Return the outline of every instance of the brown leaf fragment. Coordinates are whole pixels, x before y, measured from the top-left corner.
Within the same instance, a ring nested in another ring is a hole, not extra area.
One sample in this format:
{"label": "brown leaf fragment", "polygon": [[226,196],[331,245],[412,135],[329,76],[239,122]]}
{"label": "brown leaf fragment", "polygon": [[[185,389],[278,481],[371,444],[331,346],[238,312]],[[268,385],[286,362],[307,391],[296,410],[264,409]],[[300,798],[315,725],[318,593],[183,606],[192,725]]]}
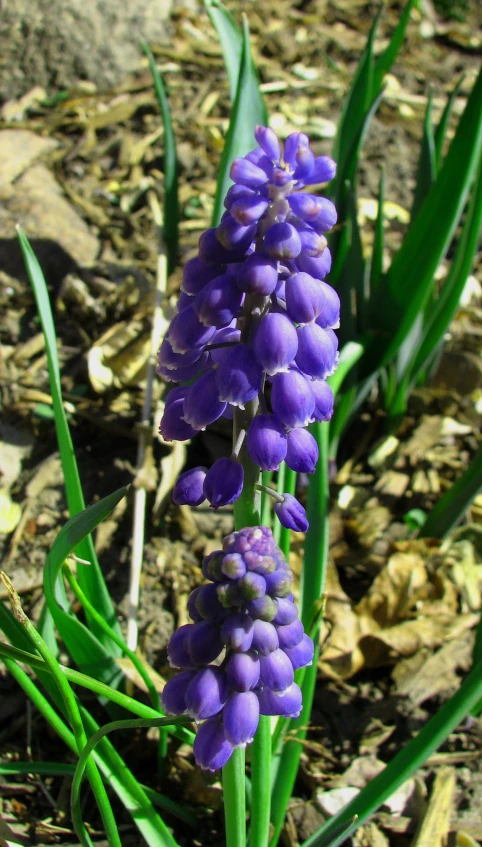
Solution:
{"label": "brown leaf fragment", "polygon": [[397,684],[396,690],[398,694],[408,697],[413,705],[416,706],[439,694],[448,695],[452,690],[456,690],[461,682],[457,670],[461,669],[465,671],[469,669],[471,662],[474,639],[473,632],[464,632],[461,636],[445,644],[434,654],[429,657],[413,675],[400,679],[400,670],[397,676],[398,665],[392,674]]}
{"label": "brown leaf fragment", "polygon": [[451,809],[453,802],[456,783],[456,772],[454,767],[441,767],[436,775],[432,791],[426,812],[418,833],[413,843],[413,847],[446,847],[450,824]]}

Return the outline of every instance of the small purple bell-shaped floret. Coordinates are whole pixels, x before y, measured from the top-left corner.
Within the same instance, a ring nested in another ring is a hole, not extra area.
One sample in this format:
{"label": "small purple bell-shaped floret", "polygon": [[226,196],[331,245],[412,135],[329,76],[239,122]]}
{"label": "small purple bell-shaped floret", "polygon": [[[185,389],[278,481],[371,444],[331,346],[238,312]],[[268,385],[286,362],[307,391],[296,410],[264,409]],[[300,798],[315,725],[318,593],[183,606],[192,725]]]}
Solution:
{"label": "small purple bell-shaped floret", "polygon": [[280,647],[284,650],[288,648],[296,646],[302,640],[304,633],[303,625],[298,618],[288,625],[278,627],[277,631]]}
{"label": "small purple bell-shaped floret", "polygon": [[226,617],[221,628],[221,637],[226,647],[241,652],[247,652],[251,647],[254,629],[253,620],[250,615],[245,614],[241,612],[231,612]]}
{"label": "small purple bell-shaped floret", "polygon": [[306,272],[319,281],[323,280],[331,270],[332,260],[330,250],[326,247],[320,257],[311,257],[303,253],[300,253],[296,260],[296,266],[299,271]]}
{"label": "small purple bell-shaped floret", "polygon": [[330,231],[335,225],[337,221],[337,213],[334,204],[327,198],[320,198],[321,202],[321,208],[316,218],[310,221],[311,226],[319,233],[325,233]]}
{"label": "small purple bell-shaped floret", "polygon": [[237,580],[229,580],[217,585],[218,597],[223,606],[227,609],[231,607],[240,606],[243,602],[241,594],[239,590]]}
{"label": "small purple bell-shaped floret", "polygon": [[209,282],[216,277],[222,272],[217,264],[204,262],[197,256],[188,261],[185,265],[183,271],[183,278],[181,284],[181,291],[189,295],[196,295]]}
{"label": "small purple bell-shaped floret", "polygon": [[262,126],[257,126],[255,130],[255,137],[258,144],[269,159],[273,162],[279,162],[281,154],[280,143],[276,133],[271,128]]}
{"label": "small purple bell-shaped floret", "polygon": [[308,137],[305,133],[295,132],[289,135],[285,140],[284,144],[283,157],[285,163],[292,169],[294,169],[296,165],[296,158],[300,150],[309,146],[309,141]]}
{"label": "small purple bell-shaped floret", "polygon": [[233,690],[243,692],[255,688],[258,683],[260,670],[259,659],[254,650],[243,653],[234,653],[230,658],[226,667],[226,676],[228,684]]}
{"label": "small purple bell-shaped floret", "polygon": [[240,250],[229,250],[222,245],[218,239],[216,233],[216,228],[211,228],[201,234],[199,241],[199,258],[207,263],[224,264],[229,264],[241,258],[245,251],[244,249]]}
{"label": "small purple bell-shaped floret", "polygon": [[298,327],[296,331],[298,336],[298,350],[295,360],[300,370],[316,379],[323,379],[332,373],[337,360],[337,353],[330,330],[322,329],[315,322]]}
{"label": "small purple bell-shaped floret", "polygon": [[259,721],[259,703],[257,695],[253,692],[249,691],[247,692],[233,692],[229,697],[223,711],[223,722],[227,739],[236,747],[244,747],[253,740]]}
{"label": "small purple bell-shaped floret", "polygon": [[305,180],[306,184],[312,185],[313,184],[323,184],[332,180],[336,174],[336,164],[332,158],[324,155],[315,158],[313,168],[308,179]]}
{"label": "small purple bell-shaped floret", "polygon": [[314,644],[311,638],[305,633],[299,643],[289,648],[284,648],[286,653],[292,664],[294,670],[307,666],[312,664],[314,653]]}
{"label": "small purple bell-shaped floret", "polygon": [[227,249],[235,251],[242,250],[243,254],[248,249],[256,234],[256,223],[251,223],[247,226],[240,223],[227,211],[216,229],[216,236],[221,245]]}
{"label": "small purple bell-shaped floret", "polygon": [[282,526],[288,529],[299,532],[305,532],[309,526],[305,510],[295,497],[285,492],[282,502],[275,502],[274,507],[275,512]]}
{"label": "small purple bell-shaped floret", "polygon": [[315,403],[315,398],[310,384],[301,373],[295,370],[291,370],[285,373],[279,373],[275,375],[272,382],[271,403],[273,411],[280,422],[288,429],[299,427],[304,427],[311,421]]}
{"label": "small purple bell-shaped floret", "polygon": [[334,405],[334,397],[332,389],[325,380],[315,380],[310,383],[315,397],[315,406],[313,416],[316,421],[329,421],[333,415]]}
{"label": "small purple bell-shaped floret", "polygon": [[178,366],[174,368],[166,368],[159,365],[156,370],[157,374],[163,378],[167,382],[187,382],[194,378],[208,366],[209,356],[209,352],[203,351],[199,359],[186,366]]}
{"label": "small purple bell-shaped floret", "polygon": [[257,360],[263,369],[268,375],[272,376],[279,372],[286,371],[295,358],[298,347],[297,332],[290,319],[283,314],[270,312],[263,317],[257,330],[254,341],[254,350]]}
{"label": "small purple bell-shaped floret", "polygon": [[287,466],[298,473],[312,473],[315,471],[319,453],[318,447],[315,439],[311,433],[307,430],[302,428],[297,428],[287,434],[287,453],[285,459]]}
{"label": "small purple bell-shaped floret", "polygon": [[217,583],[223,582],[225,578],[222,571],[223,555],[223,551],[214,551],[203,558],[202,569],[203,576],[207,579]]}
{"label": "small purple bell-shaped floret", "polygon": [[277,260],[268,258],[260,253],[253,253],[247,257],[240,266],[236,281],[238,288],[243,292],[265,296],[269,296],[275,289],[278,281],[278,265]]}
{"label": "small purple bell-shaped floret", "polygon": [[194,743],[193,750],[196,762],[200,768],[204,770],[215,771],[221,769],[227,762],[230,758],[234,749],[232,744],[226,738],[224,727],[222,722],[217,716],[204,722],[199,728]]}
{"label": "small purple bell-shaped floret", "polygon": [[263,597],[266,593],[266,581],[263,576],[255,572],[249,571],[242,578],[239,582],[239,588],[243,599],[247,602]]}
{"label": "small purple bell-shaped floret", "polygon": [[172,677],[166,684],[162,693],[161,700],[164,710],[167,715],[179,715],[184,714],[187,710],[185,699],[186,692],[189,685],[192,680],[196,675],[197,671],[184,671]]}
{"label": "small purple bell-shaped floret", "polygon": [[201,375],[195,383],[191,385],[184,401],[184,421],[191,426],[199,430],[203,430],[222,415],[226,407],[226,403],[219,400],[215,374],[213,370]]}
{"label": "small purple bell-shaped floret", "polygon": [[246,572],[246,565],[242,556],[237,553],[228,553],[223,556],[222,564],[221,567],[222,573],[230,579],[237,580],[244,576]]}
{"label": "small purple bell-shaped floret", "polygon": [[260,681],[262,685],[267,687],[274,691],[285,691],[294,681],[293,669],[290,661],[282,649],[278,648],[266,656],[260,655]]}
{"label": "small purple bell-shaped floret", "polygon": [[219,628],[218,624],[207,620],[203,620],[193,625],[187,637],[188,650],[192,660],[195,665],[204,665],[216,660],[223,648],[223,644],[220,637]]}
{"label": "small purple bell-shaped floret", "polygon": [[306,273],[299,272],[290,276],[286,281],[285,288],[286,306],[287,312],[290,318],[297,323],[308,323],[316,319],[319,315],[325,302],[325,298],[320,281]]}
{"label": "small purple bell-shaped floret", "polygon": [[278,604],[277,613],[272,623],[282,626],[287,625],[293,622],[298,617],[298,611],[296,606],[290,599],[284,598],[278,598]]}
{"label": "small purple bell-shaped floret", "polygon": [[163,369],[172,370],[191,365],[200,360],[203,355],[203,347],[196,347],[184,353],[174,353],[171,345],[166,337],[162,343],[158,353],[158,367]]}
{"label": "small purple bell-shaped floret", "polygon": [[269,594],[277,599],[286,597],[290,595],[292,589],[293,579],[293,571],[289,568],[278,568],[277,570],[265,577],[267,590]]}
{"label": "small purple bell-shaped floret", "polygon": [[286,435],[281,424],[274,415],[268,414],[264,415],[258,415],[252,420],[248,431],[247,442],[248,453],[253,461],[264,471],[277,470],[280,464],[285,458],[287,449],[287,442]]}
{"label": "small purple bell-shaped floret", "polygon": [[179,668],[192,669],[195,664],[190,654],[189,647],[189,637],[190,633],[194,628],[195,624],[187,624],[182,626],[177,630],[173,634],[170,638],[167,649],[168,660],[171,668]]}
{"label": "small purple bell-shaped floret", "polygon": [[277,602],[268,595],[262,597],[248,602],[247,607],[249,613],[253,619],[260,619],[264,621],[270,621],[275,617],[277,608]]}
{"label": "small purple bell-shaped floret", "polygon": [[258,194],[240,197],[232,202],[230,206],[230,212],[232,216],[238,224],[247,227],[252,224],[258,222],[268,207],[269,203],[268,199]]}
{"label": "small purple bell-shaped floret", "polygon": [[160,423],[160,434],[165,441],[177,440],[178,441],[184,441],[190,439],[197,433],[197,429],[189,424],[183,419],[184,413],[184,403],[188,390],[182,389],[182,395],[166,405],[165,410]]}
{"label": "small purple bell-shaped floret", "polygon": [[303,227],[299,227],[298,229],[302,245],[302,252],[306,255],[313,258],[319,258],[322,254],[327,246],[327,242],[325,237],[317,233],[308,225],[304,225]]}
{"label": "small purple bell-shaped floret", "polygon": [[322,308],[315,321],[320,327],[325,328],[329,327],[333,329],[339,327],[340,315],[340,299],[334,288],[327,283],[319,279],[318,283],[323,294],[323,303]]}
{"label": "small purple bell-shaped floret", "polygon": [[258,692],[258,697],[260,708],[260,714],[270,716],[279,715],[279,716],[296,718],[300,715],[302,707],[302,694],[298,684],[294,683],[283,692],[277,693],[268,688],[264,688]]}
{"label": "small purple bell-shaped floret", "polygon": [[197,622],[201,621],[203,618],[196,607],[196,598],[201,589],[197,588],[190,593],[187,603],[187,610],[190,617],[192,621]]}
{"label": "small purple bell-shaped floret", "polygon": [[280,260],[295,259],[300,253],[302,245],[299,234],[293,225],[286,222],[279,222],[271,225],[266,233],[263,244],[263,252],[271,258]]}
{"label": "small purple bell-shaped floret", "polygon": [[209,282],[196,297],[192,307],[198,316],[200,322],[206,327],[211,327],[221,328],[226,326],[238,315],[244,296],[235,283],[235,278],[230,274],[224,274]]}
{"label": "small purple bell-shaped floret", "polygon": [[185,353],[196,347],[201,347],[207,343],[215,332],[215,326],[206,326],[200,320],[193,305],[189,305],[175,316],[172,321],[166,336],[174,353]]}
{"label": "small purple bell-shaped floret", "polygon": [[267,182],[267,177],[266,172],[247,159],[239,157],[235,159],[231,167],[230,173],[230,177],[234,183],[245,185],[252,188],[259,188]]}
{"label": "small purple bell-shaped floret", "polygon": [[216,585],[212,583],[202,586],[194,591],[195,597],[194,604],[197,611],[202,619],[213,620],[225,614],[225,609],[219,601]]}
{"label": "small purple bell-shaped floret", "polygon": [[199,671],[193,678],[186,689],[185,700],[187,711],[195,720],[202,720],[218,714],[226,703],[229,693],[229,689],[224,671],[215,666],[209,666]]}
{"label": "small purple bell-shaped floret", "polygon": [[173,496],[173,501],[178,505],[188,505],[192,507],[198,506],[204,501],[205,497],[203,490],[203,486],[207,471],[207,468],[199,466],[182,473],[178,478],[174,487]]}
{"label": "small purple bell-shaped floret", "polygon": [[204,494],[213,508],[216,509],[234,502],[239,496],[243,488],[244,472],[242,465],[235,460],[223,457],[215,462],[206,474],[204,482]]}
{"label": "small purple bell-shaped floret", "polygon": [[219,399],[244,410],[246,403],[255,398],[261,389],[262,379],[262,369],[255,357],[253,350],[245,344],[237,344],[236,346],[226,351],[216,371],[216,383],[218,387]]}
{"label": "small purple bell-shaped floret", "polygon": [[279,647],[279,641],[276,627],[273,624],[259,619],[254,621],[254,628],[252,648],[257,650],[260,655],[268,656],[268,655]]}

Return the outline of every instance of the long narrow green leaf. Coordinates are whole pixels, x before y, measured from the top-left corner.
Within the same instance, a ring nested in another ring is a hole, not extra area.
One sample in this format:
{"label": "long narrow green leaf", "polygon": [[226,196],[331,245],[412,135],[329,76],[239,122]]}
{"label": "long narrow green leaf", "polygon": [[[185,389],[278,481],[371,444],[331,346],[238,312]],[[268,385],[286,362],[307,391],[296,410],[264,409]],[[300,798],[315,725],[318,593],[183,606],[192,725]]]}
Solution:
{"label": "long narrow green leaf", "polygon": [[384,171],[381,167],[380,173],[377,217],[375,227],[374,240],[370,264],[370,270],[369,293],[371,294],[376,288],[381,280],[383,269],[384,237]]}
{"label": "long narrow green leaf", "polygon": [[416,178],[416,186],[414,194],[411,212],[411,220],[414,221],[421,207],[435,180],[437,171],[434,134],[433,125],[433,109],[432,111],[433,99],[432,92],[430,91],[427,102],[419,159]]}
{"label": "long narrow green leaf", "polygon": [[268,120],[265,105],[259,87],[257,74],[252,61],[250,46],[249,30],[246,18],[244,18],[241,60],[235,99],[231,114],[230,122],[220,166],[213,215],[213,226],[217,225],[221,217],[224,199],[230,183],[230,168],[235,158],[246,155],[253,146],[255,127],[259,124],[266,125]]}
{"label": "long narrow green leaf", "polygon": [[420,537],[444,538],[461,519],[474,499],[482,488],[482,445],[473,458],[469,466],[458,480],[447,490],[434,507],[429,514],[419,533]]}
{"label": "long narrow green leaf", "polygon": [[[45,339],[50,385],[55,416],[55,424],[64,477],[69,514],[74,515],[85,508],[78,468],[62,398],[60,373],[55,330],[47,287],[39,263],[24,233],[19,229],[18,236],[27,271],[34,293]],[[90,562],[90,567],[81,569],[79,581],[83,590],[110,625],[120,634],[121,630],[99,565],[91,535],[80,542],[76,552],[79,557]],[[119,650],[93,622],[89,621],[92,631],[113,657],[119,655]]]}
{"label": "long narrow green leaf", "polygon": [[164,85],[153,55],[147,43],[141,39],[141,46],[147,58],[153,79],[155,91],[161,113],[164,130],[164,190],[163,235],[167,251],[169,274],[173,271],[177,262],[178,233],[179,219],[178,186],[178,170],[176,145],[169,105]]}
{"label": "long narrow green leaf", "polygon": [[[366,352],[361,363],[360,377],[367,377],[377,371],[394,356],[426,302],[430,292],[435,271],[448,249],[461,216],[480,158],[482,147],[482,69],[469,98],[458,128],[438,177],[418,214],[416,221],[410,229],[383,282],[372,299],[370,314],[370,332],[367,338]],[[410,296],[406,296],[409,283]]]}
{"label": "long narrow green leaf", "polygon": [[[409,778],[422,766],[429,756],[446,740],[449,735],[472,710],[482,696],[482,662],[480,660],[463,682],[458,692],[438,710],[422,729],[391,761],[377,777],[370,781],[366,787],[361,790],[357,797],[320,827],[313,835],[303,842],[302,847],[314,847],[320,843],[320,837],[326,838],[321,843],[327,847],[338,847],[363,823]],[[340,828],[346,824],[345,829],[339,834]]]}
{"label": "long narrow green leaf", "polygon": [[443,153],[443,148],[451,116],[455,102],[464,80],[464,76],[463,75],[456,85],[449,98],[445,107],[438,125],[435,131],[434,137],[435,147],[435,155],[437,171],[441,168]]}
{"label": "long narrow green leaf", "polygon": [[231,102],[235,102],[242,52],[242,39],[240,31],[232,15],[222,4],[219,0],[204,0],[204,4],[212,23],[216,29],[223,53],[224,61],[228,77]]}
{"label": "long narrow green leaf", "polygon": [[410,17],[411,10],[415,4],[416,0],[409,0],[392,35],[389,44],[376,60],[373,72],[373,95],[382,87],[384,76],[388,73],[400,50],[404,40],[406,28]]}

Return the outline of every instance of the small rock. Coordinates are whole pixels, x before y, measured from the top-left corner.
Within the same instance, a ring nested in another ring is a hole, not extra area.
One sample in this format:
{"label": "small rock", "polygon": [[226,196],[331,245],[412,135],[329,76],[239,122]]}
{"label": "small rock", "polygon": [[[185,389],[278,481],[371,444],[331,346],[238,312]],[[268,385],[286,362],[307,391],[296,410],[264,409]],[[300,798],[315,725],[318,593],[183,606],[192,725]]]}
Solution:
{"label": "small rock", "polygon": [[44,138],[37,134],[28,130],[12,129],[0,130],[0,197],[4,199],[12,195],[15,189],[11,186],[13,181],[22,174],[41,157],[45,156],[58,146],[58,142],[52,138]]}

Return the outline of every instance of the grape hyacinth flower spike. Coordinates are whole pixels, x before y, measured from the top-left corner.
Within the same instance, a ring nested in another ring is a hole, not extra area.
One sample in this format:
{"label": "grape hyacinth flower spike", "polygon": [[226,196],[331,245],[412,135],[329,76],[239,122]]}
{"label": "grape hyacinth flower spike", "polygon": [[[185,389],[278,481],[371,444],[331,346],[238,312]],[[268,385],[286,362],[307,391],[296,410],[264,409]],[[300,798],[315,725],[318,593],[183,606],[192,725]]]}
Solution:
{"label": "grape hyacinth flower spike", "polygon": [[[244,157],[234,160],[230,174],[233,183],[224,200],[225,212],[219,225],[203,233],[199,241],[199,254],[185,264],[181,286],[181,302],[159,351],[158,372],[166,381],[191,384],[170,391],[160,429],[164,440],[186,440],[224,416],[238,421],[232,456],[217,461],[211,469],[193,469],[181,477],[175,491],[175,502],[196,506],[206,499],[214,509],[235,502],[242,492],[244,482],[243,455],[262,470],[276,471],[283,460],[296,472],[313,473],[318,452],[312,438],[297,432],[314,421],[328,421],[333,411],[333,395],[326,379],[338,365],[337,339],[333,330],[339,325],[340,303],[337,293],[324,279],[332,266],[325,236],[338,220],[333,202],[318,193],[311,193],[310,187],[327,183],[335,176],[335,162],[328,156],[314,156],[305,133],[293,132],[282,145],[272,129],[258,126],[255,135],[258,146]],[[308,526],[304,508],[289,494],[274,507],[283,527],[303,532]],[[213,730],[212,743],[222,751],[226,742]]]}
{"label": "grape hyacinth flower spike", "polygon": [[253,527],[234,532],[224,539],[222,549],[207,556],[203,562],[203,573],[210,579],[209,583],[194,590],[187,605],[193,623],[185,625],[174,633],[168,645],[168,656],[171,666],[180,669],[167,683],[162,694],[162,703],[167,714],[185,714],[200,722],[194,745],[196,763],[203,769],[214,771],[224,766],[236,748],[244,747],[252,741],[258,726],[260,715],[298,717],[301,710],[301,690],[294,681],[294,671],[313,663],[314,643],[304,631],[291,595],[293,574],[267,527]]}

